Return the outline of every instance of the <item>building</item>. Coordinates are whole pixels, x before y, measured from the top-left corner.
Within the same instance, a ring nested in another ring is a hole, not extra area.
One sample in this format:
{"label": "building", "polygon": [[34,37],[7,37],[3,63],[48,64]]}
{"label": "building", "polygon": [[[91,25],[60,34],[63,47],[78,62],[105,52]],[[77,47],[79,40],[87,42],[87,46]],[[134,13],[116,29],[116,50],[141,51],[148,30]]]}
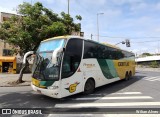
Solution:
{"label": "building", "polygon": [[10,18],[16,14],[13,14],[4,12],[0,12],[0,22],[2,22],[6,21]]}
{"label": "building", "polygon": [[152,67],[160,67],[160,56],[147,56],[145,57],[138,58],[134,61],[136,61],[137,65],[147,66]]}
{"label": "building", "polygon": [[[17,72],[16,67],[17,69],[16,55],[14,55],[12,54],[12,50],[13,46],[8,44],[9,43],[7,43],[2,39],[0,39],[0,73],[6,72],[9,73],[15,73]],[[6,12],[0,12],[0,23],[1,23],[7,20],[14,15],[16,14],[4,13]]]}

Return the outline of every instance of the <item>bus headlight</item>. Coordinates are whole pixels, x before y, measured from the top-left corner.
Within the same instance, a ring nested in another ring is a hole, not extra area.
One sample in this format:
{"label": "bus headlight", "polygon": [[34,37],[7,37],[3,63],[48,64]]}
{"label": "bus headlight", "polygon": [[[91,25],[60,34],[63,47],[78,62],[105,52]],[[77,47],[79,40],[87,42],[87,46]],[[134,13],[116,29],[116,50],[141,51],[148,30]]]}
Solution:
{"label": "bus headlight", "polygon": [[58,89],[60,87],[56,86],[49,86],[48,89],[53,89],[51,90],[55,89]]}

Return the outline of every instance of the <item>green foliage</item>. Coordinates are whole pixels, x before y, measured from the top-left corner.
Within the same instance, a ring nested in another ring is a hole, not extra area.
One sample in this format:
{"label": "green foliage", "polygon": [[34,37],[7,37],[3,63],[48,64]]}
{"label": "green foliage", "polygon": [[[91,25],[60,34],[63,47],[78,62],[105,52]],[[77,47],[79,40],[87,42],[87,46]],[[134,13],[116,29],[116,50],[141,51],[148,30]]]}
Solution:
{"label": "green foliage", "polygon": [[82,20],[82,17],[80,15],[76,15],[76,19],[78,20]]}
{"label": "green foliage", "polygon": [[[28,51],[36,50],[42,40],[56,36],[66,35],[70,35],[73,31],[80,31],[80,23],[74,23],[74,22],[73,18],[69,15],[62,12],[60,18],[57,14],[50,10],[46,8],[41,4],[43,3],[38,2],[33,5],[32,5],[29,3],[24,2],[23,4],[19,5],[18,10],[18,14],[20,15],[16,15],[10,18],[9,20],[2,23],[0,29],[0,38],[5,40],[13,45],[18,46],[20,49],[20,53],[25,53]],[[82,17],[78,15],[76,17],[77,20],[82,20]]]}
{"label": "green foliage", "polygon": [[150,63],[150,67],[154,68],[158,68],[159,67],[159,63],[156,61],[154,61]]}
{"label": "green foliage", "polygon": [[142,56],[152,56],[152,54],[148,53],[143,53]]}

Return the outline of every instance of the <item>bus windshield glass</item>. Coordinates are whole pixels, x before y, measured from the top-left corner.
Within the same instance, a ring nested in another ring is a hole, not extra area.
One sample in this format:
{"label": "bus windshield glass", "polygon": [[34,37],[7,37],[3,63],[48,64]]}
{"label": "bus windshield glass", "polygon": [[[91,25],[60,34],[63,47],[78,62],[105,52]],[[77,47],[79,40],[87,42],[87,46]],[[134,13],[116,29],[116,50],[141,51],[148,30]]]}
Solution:
{"label": "bus windshield glass", "polygon": [[58,48],[63,47],[64,43],[64,39],[54,39],[56,40],[52,40],[41,42],[41,43],[37,51],[38,52],[51,51],[53,51]]}
{"label": "bus windshield glass", "polygon": [[[52,62],[52,55],[55,49],[65,46],[64,45],[65,40],[63,39],[58,39],[56,40],[52,40],[41,42],[41,43],[36,53],[34,60],[33,69],[32,68],[33,76],[34,78],[42,80],[58,80],[59,78],[59,73],[60,65],[56,65],[56,67]],[[61,60],[61,56],[58,57],[59,62],[59,64]]]}

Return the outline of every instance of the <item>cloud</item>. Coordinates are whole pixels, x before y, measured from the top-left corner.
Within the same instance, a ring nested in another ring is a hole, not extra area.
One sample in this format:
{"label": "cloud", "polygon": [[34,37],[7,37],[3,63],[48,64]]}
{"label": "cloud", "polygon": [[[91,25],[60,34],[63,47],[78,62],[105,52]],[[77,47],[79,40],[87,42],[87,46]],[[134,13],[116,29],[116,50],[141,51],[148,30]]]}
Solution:
{"label": "cloud", "polygon": [[108,17],[106,18],[111,17],[117,17],[121,15],[123,13],[121,12],[123,11],[119,10],[114,9],[116,10],[112,9],[106,9],[108,10],[104,11],[104,16]]}
{"label": "cloud", "polygon": [[[91,34],[96,35],[97,35],[97,13],[103,12],[104,14],[100,16],[99,17],[99,24],[100,34],[101,36],[122,37],[128,37],[131,41],[131,47],[126,49],[125,45],[117,45],[124,49],[136,51],[148,51],[154,52],[157,47],[156,42],[148,43],[133,43],[136,42],[141,41],[156,40],[153,38],[133,38],[131,37],[136,37],[159,36],[160,30],[159,26],[160,22],[160,1],[156,0],[70,0],[70,14],[73,18],[76,15],[81,15],[82,17],[82,21],[80,21],[80,22],[86,38],[90,38]],[[43,3],[44,6],[48,8],[53,10],[54,12],[59,14],[59,13],[63,11],[67,13],[68,7],[68,0],[11,0],[9,1],[5,0],[1,0],[0,9],[1,10],[9,12],[13,12],[19,4],[23,2],[23,1],[30,2],[34,3],[38,1]],[[119,42],[125,40],[125,38],[118,38],[100,37],[101,42],[108,42],[112,44],[114,44]],[[93,39],[97,40],[97,36],[93,36]]]}
{"label": "cloud", "polygon": [[116,5],[121,5],[119,6],[126,4],[133,5],[143,2],[145,0],[112,0],[110,1]]}
{"label": "cloud", "polygon": [[[77,2],[78,2],[85,5],[94,5],[95,7],[103,5],[107,3],[107,0],[97,0],[99,1],[95,0],[77,0]],[[73,0],[71,0],[71,1],[72,1]]]}
{"label": "cloud", "polygon": [[16,14],[16,9],[11,9],[13,10],[6,8],[0,6],[0,12],[4,12]]}
{"label": "cloud", "polygon": [[160,3],[157,3],[155,8],[156,10],[160,10]]}
{"label": "cloud", "polygon": [[132,5],[130,8],[130,10],[134,13],[144,12],[144,11],[150,7],[147,3],[140,3],[138,4]]}
{"label": "cloud", "polygon": [[157,28],[156,27],[154,31],[158,33],[160,33],[160,27],[158,25]]}
{"label": "cloud", "polygon": [[12,11],[18,7],[18,5],[22,3],[24,1],[20,0],[11,0],[9,1],[5,0],[1,0],[0,3],[1,1],[0,5],[1,9],[7,9],[11,11]]}
{"label": "cloud", "polygon": [[[46,2],[48,4],[52,4],[56,2],[56,0],[37,0],[40,2],[44,2],[42,3]],[[59,0],[59,1],[60,1],[61,0]]]}

